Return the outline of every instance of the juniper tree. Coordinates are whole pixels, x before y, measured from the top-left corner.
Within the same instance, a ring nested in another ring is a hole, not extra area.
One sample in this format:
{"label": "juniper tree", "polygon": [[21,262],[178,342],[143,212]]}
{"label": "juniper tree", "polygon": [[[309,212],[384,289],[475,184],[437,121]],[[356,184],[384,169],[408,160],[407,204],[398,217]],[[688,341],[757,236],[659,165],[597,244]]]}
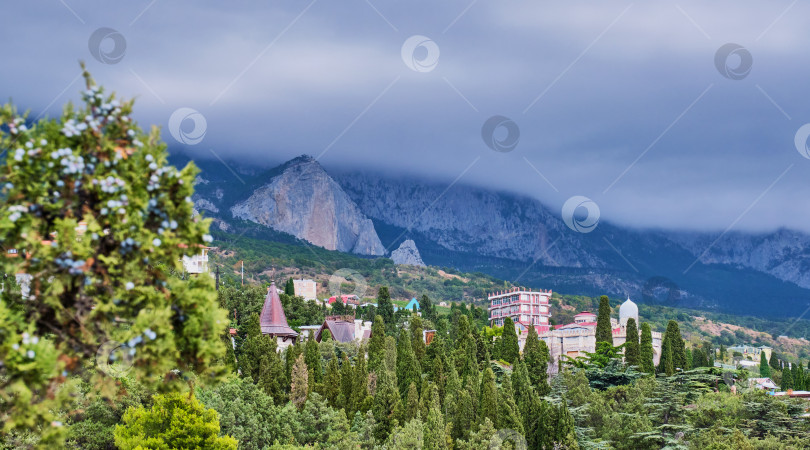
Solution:
{"label": "juniper tree", "polygon": [[595,339],[596,342],[608,342],[613,346],[611,316],[611,309],[609,299],[606,295],[601,295],[598,311]]}
{"label": "juniper tree", "polygon": [[294,282],[292,277],[290,277],[285,284],[284,293],[289,296],[295,296],[295,291]]}
{"label": "juniper tree", "polygon": [[[352,387],[351,399],[350,403],[352,412],[364,412],[368,410],[370,398],[368,395],[368,381],[369,375],[366,366],[364,352],[361,346],[361,350],[358,355],[356,364],[354,368],[354,381]],[[348,364],[348,360],[343,363]]]}
{"label": "juniper tree", "polygon": [[641,333],[639,353],[639,363],[641,371],[652,375],[655,371],[654,360],[654,354],[652,342],[652,336],[649,323],[644,322],[641,327]]}
{"label": "juniper tree", "polygon": [[20,290],[5,289],[0,296],[0,360],[5,365],[0,392],[16,392],[0,410],[6,431],[36,430],[42,445],[60,446],[66,427],[59,427],[54,413],[61,409],[74,387],[63,375],[91,366],[99,353],[100,370],[84,372],[95,391],[115,389],[116,362],[123,360],[130,376],[162,392],[184,391],[197,375],[212,380],[224,372],[218,364],[226,352],[221,335],[227,331],[227,312],[219,308],[213,278],[205,276],[181,279],[181,258],[210,243],[209,221],[193,216],[193,186],[197,170],[192,163],[180,171],[167,163],[168,153],[156,127],[146,134],[132,118],[133,103],[108,94],[84,71],[86,86],[80,107],[68,103],[60,116],[31,122],[9,104],[0,107],[0,148],[9,151],[0,164],[0,241],[5,249],[18,249],[23,258],[0,258],[0,274],[29,274],[27,298],[23,299]]}
{"label": "juniper tree", "polygon": [[638,366],[640,361],[639,335],[635,319],[631,317],[627,319],[626,328],[626,339],[624,351],[625,363],[630,366]]}

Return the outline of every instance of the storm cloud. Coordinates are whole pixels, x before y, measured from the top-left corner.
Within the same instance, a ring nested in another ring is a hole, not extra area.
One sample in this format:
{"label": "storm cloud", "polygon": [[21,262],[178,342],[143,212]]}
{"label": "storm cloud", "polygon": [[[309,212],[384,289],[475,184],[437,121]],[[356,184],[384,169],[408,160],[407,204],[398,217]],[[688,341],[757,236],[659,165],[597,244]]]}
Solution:
{"label": "storm cloud", "polygon": [[[158,124],[171,148],[199,158],[216,158],[270,166],[304,153],[315,156],[328,169],[371,170],[502,189],[534,196],[558,211],[568,198],[580,194],[596,201],[604,219],[631,226],[712,230],[768,230],[785,227],[810,231],[810,162],[806,147],[795,148],[795,133],[810,120],[810,30],[806,25],[810,5],[795,1],[645,2],[599,2],[310,0],[261,2],[163,1],[110,2],[67,0],[59,2],[16,2],[5,5],[0,24],[4,47],[0,94],[36,115],[56,115],[64,101],[77,99],[81,84],[78,61],[83,59],[99,82],[123,96],[136,98],[136,118],[142,126]],[[202,115],[205,131],[203,139],[177,139],[168,132],[170,116],[180,108],[190,108]],[[492,116],[502,116],[495,128],[482,129]]]}

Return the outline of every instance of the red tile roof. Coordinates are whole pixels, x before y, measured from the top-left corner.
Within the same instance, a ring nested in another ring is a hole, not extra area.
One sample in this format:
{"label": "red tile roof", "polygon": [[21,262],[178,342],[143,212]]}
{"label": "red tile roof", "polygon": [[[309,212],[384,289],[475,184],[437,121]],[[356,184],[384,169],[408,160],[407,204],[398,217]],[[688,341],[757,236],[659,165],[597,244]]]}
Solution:
{"label": "red tile roof", "polygon": [[262,334],[268,334],[276,336],[298,336],[298,333],[289,327],[274,281],[269,288],[260,316],[260,325]]}

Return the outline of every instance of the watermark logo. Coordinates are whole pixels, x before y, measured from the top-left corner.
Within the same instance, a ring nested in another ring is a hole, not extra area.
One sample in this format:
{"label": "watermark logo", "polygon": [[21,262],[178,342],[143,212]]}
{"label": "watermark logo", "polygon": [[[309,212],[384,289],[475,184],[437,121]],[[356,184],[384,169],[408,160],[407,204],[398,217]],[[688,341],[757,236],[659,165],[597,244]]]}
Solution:
{"label": "watermark logo", "polygon": [[[337,271],[330,277],[328,285],[331,296],[349,295],[353,295],[360,299],[364,298],[368,285],[367,280],[356,270],[344,268]],[[342,285],[347,282],[350,282],[354,284],[354,291],[350,294],[343,294],[341,289]]]}
{"label": "watermark logo", "polygon": [[116,64],[122,60],[125,55],[127,45],[125,37],[119,32],[113,28],[102,27],[94,31],[91,35],[88,41],[88,47],[92,56],[101,63],[110,65]]}
{"label": "watermark logo", "polygon": [[[207,131],[207,123],[205,117],[195,109],[186,107],[182,107],[173,112],[169,119],[169,130],[174,139],[179,142],[188,145],[195,145],[202,141]],[[188,125],[191,125],[191,129],[188,129]]]}
{"label": "watermark logo", "polygon": [[485,144],[491,149],[497,152],[507,153],[513,151],[519,142],[520,136],[520,131],[518,125],[510,119],[503,116],[497,115],[491,117],[483,124],[481,132],[482,138]]}
{"label": "watermark logo", "polygon": [[430,72],[437,66],[440,53],[438,45],[430,38],[420,35],[415,35],[408,38],[401,47],[401,57],[407,67],[416,72]]}
{"label": "watermark logo", "polygon": [[115,341],[106,341],[98,348],[96,356],[96,364],[97,368],[109,376],[119,378],[125,375],[131,368],[133,364],[133,357],[126,345]]}
{"label": "watermark logo", "polygon": [[729,43],[720,47],[715,54],[715,65],[720,74],[729,79],[736,80],[744,79],[750,73],[753,63],[753,58],[750,52],[741,45],[733,43]]}
{"label": "watermark logo", "polygon": [[796,133],[794,139],[794,143],[796,148],[801,155],[805,158],[810,159],[810,146],[808,146],[808,138],[810,138],[810,123],[808,123],[799,128]]}
{"label": "watermark logo", "polygon": [[662,276],[657,276],[647,279],[642,289],[642,298],[645,303],[650,304],[658,304],[666,306],[673,306],[679,303],[681,296],[681,289],[671,280]]}
{"label": "watermark logo", "polygon": [[511,448],[515,450],[527,450],[527,441],[523,435],[512,429],[500,429],[492,437],[488,448],[492,450],[506,448],[504,445],[507,441],[511,443]]}
{"label": "watermark logo", "polygon": [[571,229],[580,233],[588,233],[593,231],[598,224],[600,216],[600,211],[598,206],[594,201],[587,197],[583,196],[573,196],[566,201],[562,208],[562,218],[565,224]]}

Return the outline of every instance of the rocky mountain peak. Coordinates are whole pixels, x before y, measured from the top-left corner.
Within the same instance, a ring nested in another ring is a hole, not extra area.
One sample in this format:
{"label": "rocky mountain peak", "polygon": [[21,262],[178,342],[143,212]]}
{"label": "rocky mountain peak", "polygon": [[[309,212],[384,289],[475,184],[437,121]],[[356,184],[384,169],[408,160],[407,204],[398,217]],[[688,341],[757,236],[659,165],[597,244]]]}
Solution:
{"label": "rocky mountain peak", "polygon": [[246,199],[231,207],[232,217],[253,221],[290,234],[327,249],[367,255],[383,255],[385,251],[370,219],[366,217],[342,189],[311,156],[304,155],[287,162],[280,168],[280,172],[256,190]]}
{"label": "rocky mountain peak", "polygon": [[410,239],[403,241],[399,248],[391,252],[391,258],[395,264],[401,264],[417,266],[426,266],[422,259],[414,241]]}

